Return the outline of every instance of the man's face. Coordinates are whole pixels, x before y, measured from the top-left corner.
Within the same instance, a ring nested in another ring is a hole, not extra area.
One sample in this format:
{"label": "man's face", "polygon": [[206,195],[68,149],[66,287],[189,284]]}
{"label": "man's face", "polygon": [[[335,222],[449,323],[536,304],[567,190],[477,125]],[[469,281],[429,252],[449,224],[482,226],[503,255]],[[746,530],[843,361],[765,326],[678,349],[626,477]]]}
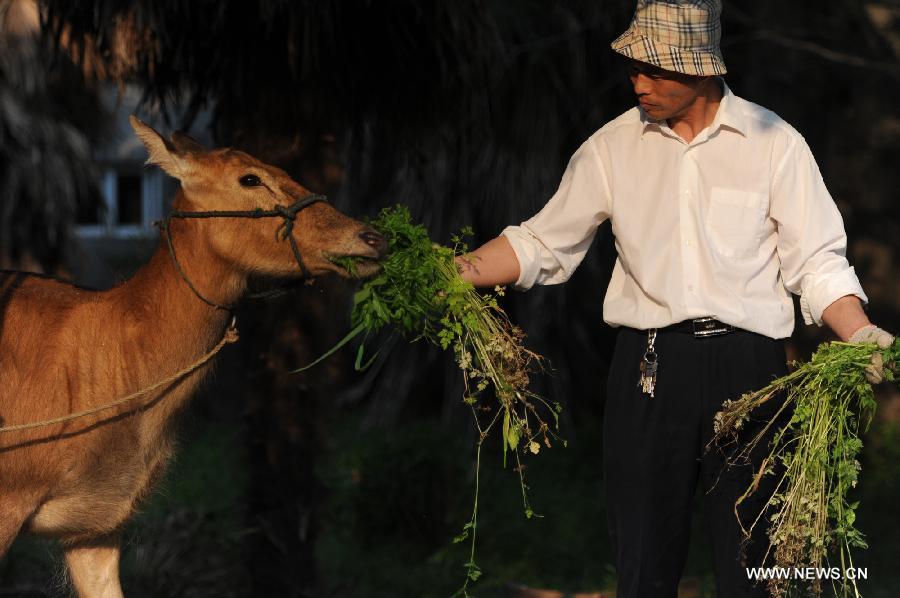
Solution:
{"label": "man's face", "polygon": [[709,78],[686,75],[661,69],[652,65],[634,60],[629,60],[629,78],[640,105],[650,119],[657,120],[665,120],[683,115],[695,101],[700,92],[702,84]]}

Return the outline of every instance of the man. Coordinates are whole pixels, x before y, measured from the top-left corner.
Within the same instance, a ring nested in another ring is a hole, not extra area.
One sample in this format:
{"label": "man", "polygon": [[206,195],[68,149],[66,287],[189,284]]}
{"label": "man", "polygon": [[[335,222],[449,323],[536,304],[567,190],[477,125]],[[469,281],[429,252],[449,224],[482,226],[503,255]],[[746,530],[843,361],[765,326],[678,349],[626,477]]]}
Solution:
{"label": "man", "polygon": [[[513,283],[517,289],[566,281],[587,252],[598,225],[611,218],[618,256],[604,302],[604,321],[620,328],[609,379],[604,418],[604,470],[609,527],[617,568],[619,597],[675,596],[687,551],[692,500],[699,476],[704,493],[705,516],[713,552],[718,597],[763,596],[766,588],[750,584],[745,567],[759,566],[768,541],[764,525],[758,525],[745,553],[733,504],[748,486],[758,463],[723,472],[723,455],[703,452],[722,402],[758,388],[787,371],[783,340],[793,333],[794,315],[790,293],[799,294],[805,323],[827,324],[841,339],[889,346],[894,337],[870,323],[861,307],[867,298],[845,256],[846,240],[842,220],[803,138],[775,114],[734,95],[718,76],[727,72],[719,49],[721,0],[683,2],[639,0],[632,25],[611,47],[630,60],[630,79],[639,104],[594,133],[573,156],[556,193],[535,217],[510,228],[458,262],[463,277],[479,287]],[[752,499],[742,503],[741,519],[748,528],[773,490],[769,476]],[[881,364],[873,361],[869,380],[880,382]]]}

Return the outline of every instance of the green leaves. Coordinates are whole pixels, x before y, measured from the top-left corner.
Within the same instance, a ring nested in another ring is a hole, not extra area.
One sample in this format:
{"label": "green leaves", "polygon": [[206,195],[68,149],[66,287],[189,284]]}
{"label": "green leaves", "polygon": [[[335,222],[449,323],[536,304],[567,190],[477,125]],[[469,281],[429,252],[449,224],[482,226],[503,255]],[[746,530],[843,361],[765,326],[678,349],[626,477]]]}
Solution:
{"label": "green leaves", "polygon": [[339,257],[335,256],[328,259],[334,263],[346,269],[351,277],[357,277],[357,272],[356,267],[364,258],[353,256],[341,256]]}
{"label": "green leaves", "polygon": [[468,578],[473,581],[477,581],[480,577],[482,573],[480,569],[474,561],[470,561],[464,565],[467,571]]}
{"label": "green leaves", "polygon": [[503,420],[502,427],[502,431],[503,461],[504,469],[506,466],[506,455],[508,447],[508,442],[507,440],[509,432],[510,426],[510,416],[508,410],[504,410]]}
{"label": "green leaves", "polygon": [[[876,349],[883,354],[886,380],[894,380],[900,340],[885,351],[871,345],[836,342],[821,344],[809,363],[797,364],[791,373],[774,381],[764,388],[723,404],[723,410],[715,416],[715,436],[710,445],[738,440],[741,427],[756,409],[776,396],[784,398],[784,406],[764,424],[777,425],[785,409],[793,409],[788,425],[778,428],[760,475],[779,475],[778,489],[763,508],[768,517],[761,517],[753,523],[747,533],[760,521],[769,524],[770,547],[768,556],[776,566],[791,568],[822,567],[833,553],[844,563],[853,548],[866,548],[865,538],[854,526],[859,502],[848,502],[848,495],[856,486],[861,467],[857,457],[863,447],[859,429],[871,421],[876,405],[871,385],[866,381],[864,370]],[[744,439],[730,464],[746,463],[760,442],[760,436]],[[783,595],[793,589],[792,582],[773,579],[768,586],[773,595]],[[845,596],[858,595],[854,580],[843,580],[840,591]],[[756,492],[757,478],[738,503]],[[822,589],[811,586],[815,594]]]}
{"label": "green leaves", "polygon": [[520,436],[519,428],[518,424],[512,421],[510,410],[507,407],[504,411],[502,426],[503,465],[506,468],[506,460],[507,450],[512,451],[516,451]]}
{"label": "green leaves", "polygon": [[[460,593],[464,595],[468,582],[477,580],[482,573],[474,561],[478,495],[477,484],[481,444],[495,425],[502,420],[503,467],[509,453],[515,457],[526,517],[536,516],[528,504],[520,456],[538,454],[541,440],[546,447],[551,447],[549,436],[556,438],[549,425],[541,419],[541,411],[549,412],[557,426],[560,404],[551,405],[528,390],[529,373],[541,364],[542,357],[524,348],[524,333],[509,321],[496,299],[504,293],[503,287],[494,288],[494,293],[481,293],[459,276],[456,259],[468,250],[462,238],[473,233],[468,227],[452,237],[453,247],[444,247],[431,241],[425,228],[413,223],[407,207],[399,205],[382,210],[370,224],[387,238],[388,249],[379,274],[366,282],[354,296],[351,318],[354,330],[315,364],[352,339],[362,335],[356,361],[356,369],[365,369],[374,357],[364,364],[364,341],[387,326],[410,340],[422,340],[446,350],[452,348],[465,382],[463,402],[471,409],[479,434],[476,474],[475,506],[472,519],[452,541],[457,544],[468,539],[472,542],[472,553],[466,566],[467,576]],[[495,398],[500,405],[485,406],[485,398]],[[341,264],[350,269],[353,264]]]}
{"label": "green leaves", "polygon": [[475,523],[471,521],[464,525],[462,530],[460,534],[454,537],[452,541],[454,543],[459,543],[469,538],[469,530],[474,530],[475,526]]}
{"label": "green leaves", "polygon": [[376,332],[388,325],[408,337],[421,337],[444,348],[448,347],[458,330],[445,331],[449,322],[442,322],[447,308],[443,305],[449,294],[451,307],[459,305],[462,301],[458,296],[466,291],[475,291],[457,277],[449,277],[455,255],[452,249],[433,244],[423,226],[412,223],[408,209],[399,205],[394,208],[384,209],[371,224],[388,239],[387,257],[382,263],[380,275],[366,282],[354,298],[354,306],[351,318],[354,326],[363,325],[367,332]]}
{"label": "green leaves", "polygon": [[511,451],[515,451],[518,445],[520,434],[518,425],[512,425],[510,428],[506,437],[507,443]]}

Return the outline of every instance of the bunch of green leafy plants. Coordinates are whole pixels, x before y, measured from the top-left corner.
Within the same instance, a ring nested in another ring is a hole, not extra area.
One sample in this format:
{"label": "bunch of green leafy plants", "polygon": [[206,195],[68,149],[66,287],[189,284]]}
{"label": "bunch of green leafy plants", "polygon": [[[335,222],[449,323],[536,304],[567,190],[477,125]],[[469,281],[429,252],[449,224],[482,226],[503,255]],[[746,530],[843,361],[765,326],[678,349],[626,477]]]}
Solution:
{"label": "bunch of green leafy plants", "polygon": [[[730,459],[730,464],[747,463],[768,429],[776,429],[768,453],[746,491],[737,501],[735,508],[756,491],[763,476],[776,476],[776,490],[744,534],[747,540],[756,524],[768,525],[769,546],[764,559],[775,566],[793,569],[820,568],[837,558],[842,572],[853,566],[851,549],[867,547],[864,537],[854,526],[859,502],[850,502],[848,495],[857,484],[860,467],[857,457],[863,445],[860,435],[868,428],[876,407],[873,390],[864,374],[874,352],[881,352],[885,363],[884,376],[887,381],[895,381],[900,341],[883,350],[872,344],[822,343],[808,363],[794,364],[794,370],[759,390],[726,402],[714,421],[714,436],[708,448],[736,445],[737,449]],[[756,409],[773,399],[784,401],[757,433],[745,442],[738,444],[739,433]],[[815,579],[805,589],[797,579],[773,579],[768,583],[771,595],[777,597],[811,592],[819,596],[822,591],[821,580]],[[844,596],[859,596],[855,579],[843,575],[835,593]]]}
{"label": "bunch of green leafy plants", "polygon": [[[388,249],[379,274],[364,282],[354,297],[351,332],[319,361],[354,338],[363,337],[357,353],[356,367],[364,368],[365,339],[385,328],[393,329],[410,341],[425,341],[453,353],[464,381],[463,402],[471,409],[478,431],[476,457],[475,496],[472,516],[454,542],[471,541],[471,554],[466,564],[467,576],[460,593],[465,594],[468,583],[478,579],[480,571],[474,559],[478,509],[478,486],[482,444],[492,429],[500,428],[505,466],[508,453],[514,455],[522,491],[523,508],[527,517],[535,516],[526,493],[521,456],[526,453],[537,454],[542,446],[551,447],[557,437],[559,404],[551,404],[529,390],[529,374],[543,367],[543,358],[525,347],[523,330],[512,324],[497,302],[505,290],[497,286],[492,294],[480,292],[460,277],[456,260],[464,258],[468,249],[462,238],[472,230],[466,229],[451,238],[453,245],[449,247],[432,242],[424,226],[413,223],[408,209],[400,205],[382,210],[370,224],[387,238]],[[345,259],[337,262],[353,273],[354,261]]]}

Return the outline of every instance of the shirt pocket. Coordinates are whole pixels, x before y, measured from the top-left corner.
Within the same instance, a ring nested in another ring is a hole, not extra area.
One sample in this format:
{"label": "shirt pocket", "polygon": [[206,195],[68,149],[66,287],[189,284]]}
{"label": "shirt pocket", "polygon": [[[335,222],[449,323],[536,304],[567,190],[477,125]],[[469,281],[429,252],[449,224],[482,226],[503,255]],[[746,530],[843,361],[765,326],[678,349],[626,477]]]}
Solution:
{"label": "shirt pocket", "polygon": [[768,201],[767,194],[719,187],[712,187],[706,221],[706,227],[711,243],[716,251],[724,256],[732,258],[752,258],[758,255],[763,233]]}

